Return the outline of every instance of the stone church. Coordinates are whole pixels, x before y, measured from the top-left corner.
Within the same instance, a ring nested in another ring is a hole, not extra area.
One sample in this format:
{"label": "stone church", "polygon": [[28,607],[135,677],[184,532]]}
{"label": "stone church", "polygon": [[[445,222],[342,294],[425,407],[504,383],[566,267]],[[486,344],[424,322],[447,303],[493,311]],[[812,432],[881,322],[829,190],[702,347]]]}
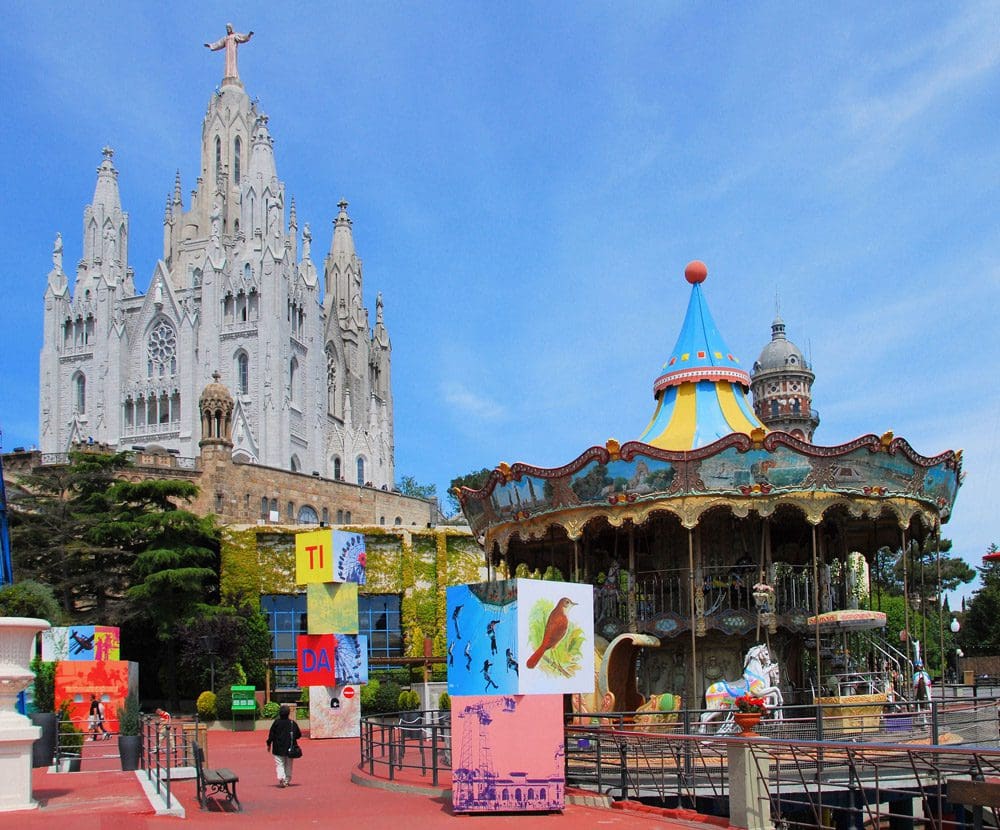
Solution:
{"label": "stone church", "polygon": [[71,278],[63,271],[63,239],[57,235],[44,298],[44,339],[40,363],[40,446],[42,453],[63,453],[74,444],[92,442],[120,450],[154,450],[187,459],[197,457],[203,436],[198,398],[216,373],[234,400],[231,422],[232,460],[390,490],[394,482],[393,402],[390,383],[391,349],[380,293],[376,301],[374,328],[362,299],[362,262],[356,254],[346,202],[341,200],[320,275],[313,257],[310,225],[299,226],[294,203],[278,175],[268,119],[246,92],[236,67],[236,47],[250,37],[231,33],[209,48],[226,50],[225,77],[210,98],[201,131],[200,173],[185,205],[179,173],[164,210],[162,258],[154,264],[146,294],[138,293],[129,253],[129,218],[121,203],[112,149],[104,148],[92,202],[83,209],[82,255]]}

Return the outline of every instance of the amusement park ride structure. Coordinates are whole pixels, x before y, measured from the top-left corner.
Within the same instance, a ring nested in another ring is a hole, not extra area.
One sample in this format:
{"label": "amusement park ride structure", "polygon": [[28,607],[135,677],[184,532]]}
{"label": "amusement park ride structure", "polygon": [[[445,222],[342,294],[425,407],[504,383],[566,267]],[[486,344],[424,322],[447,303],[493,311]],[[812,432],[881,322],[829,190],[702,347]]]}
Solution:
{"label": "amusement park ride structure", "polygon": [[950,513],[961,482],[961,451],[925,457],[890,432],[867,435],[836,447],[819,446],[783,432],[768,432],[745,397],[751,378],[722,340],[701,290],[708,268],[696,260],[684,272],[692,293],[679,337],[653,384],[656,409],[640,440],[591,447],[570,463],[553,469],[501,462],[480,490],[462,488],[458,495],[471,528],[481,541],[491,577],[547,571],[595,586],[595,625],[599,640],[597,704],[603,711],[630,711],[663,692],[696,707],[712,684],[740,675],[745,653],[763,641],[781,674],[780,692],[789,703],[854,696],[901,694],[914,668],[911,655],[894,647],[882,634],[886,615],[870,610],[872,568],[880,549],[902,550],[937,538]]}

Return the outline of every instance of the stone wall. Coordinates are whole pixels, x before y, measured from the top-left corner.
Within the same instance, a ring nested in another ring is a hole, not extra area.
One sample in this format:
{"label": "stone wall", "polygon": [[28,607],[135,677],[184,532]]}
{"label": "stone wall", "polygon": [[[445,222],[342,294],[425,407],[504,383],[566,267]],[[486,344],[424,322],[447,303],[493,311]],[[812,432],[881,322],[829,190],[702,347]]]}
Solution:
{"label": "stone wall", "polygon": [[[390,491],[254,464],[234,463],[227,447],[206,446],[200,457],[191,459],[164,452],[132,452],[133,465],[122,471],[121,478],[132,481],[154,478],[179,479],[190,481],[199,487],[198,497],[187,508],[199,515],[214,514],[219,525],[271,523],[270,509],[266,517],[262,512],[261,498],[275,501],[279,515],[276,524],[295,524],[302,505],[311,506],[321,521],[325,507],[328,524],[335,524],[339,511],[343,512],[342,523],[425,528],[437,523],[440,518],[435,501],[409,497]],[[42,454],[37,451],[22,451],[4,455],[4,473],[10,484],[42,464],[68,463],[68,457],[62,454]],[[91,449],[96,452],[114,452],[113,448],[95,444]],[[87,444],[75,448],[86,452]],[[293,513],[289,519],[289,503]]]}

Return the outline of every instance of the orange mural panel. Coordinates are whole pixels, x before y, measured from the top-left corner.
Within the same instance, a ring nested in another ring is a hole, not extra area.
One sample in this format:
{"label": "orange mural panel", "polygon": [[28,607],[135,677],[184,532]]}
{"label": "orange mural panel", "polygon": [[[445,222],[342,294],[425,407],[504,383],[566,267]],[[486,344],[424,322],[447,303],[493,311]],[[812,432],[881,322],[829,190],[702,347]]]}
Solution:
{"label": "orange mural panel", "polygon": [[130,667],[137,678],[137,664],[123,661],[61,661],[56,664],[55,679],[55,700],[57,708],[65,701],[69,701],[71,717],[75,726],[86,732],[91,695],[95,694],[105,707],[105,726],[110,733],[118,730],[117,712],[122,708],[129,689]]}

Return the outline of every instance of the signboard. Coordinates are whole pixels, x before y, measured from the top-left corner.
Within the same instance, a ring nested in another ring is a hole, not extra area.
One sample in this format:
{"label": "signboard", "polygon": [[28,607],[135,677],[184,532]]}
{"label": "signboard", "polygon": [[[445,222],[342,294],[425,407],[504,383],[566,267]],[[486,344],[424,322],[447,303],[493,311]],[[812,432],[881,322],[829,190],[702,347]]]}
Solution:
{"label": "signboard", "polygon": [[241,686],[236,685],[231,686],[232,698],[232,704],[231,708],[233,712],[244,711],[256,712],[257,707],[255,695],[256,690],[254,686]]}

